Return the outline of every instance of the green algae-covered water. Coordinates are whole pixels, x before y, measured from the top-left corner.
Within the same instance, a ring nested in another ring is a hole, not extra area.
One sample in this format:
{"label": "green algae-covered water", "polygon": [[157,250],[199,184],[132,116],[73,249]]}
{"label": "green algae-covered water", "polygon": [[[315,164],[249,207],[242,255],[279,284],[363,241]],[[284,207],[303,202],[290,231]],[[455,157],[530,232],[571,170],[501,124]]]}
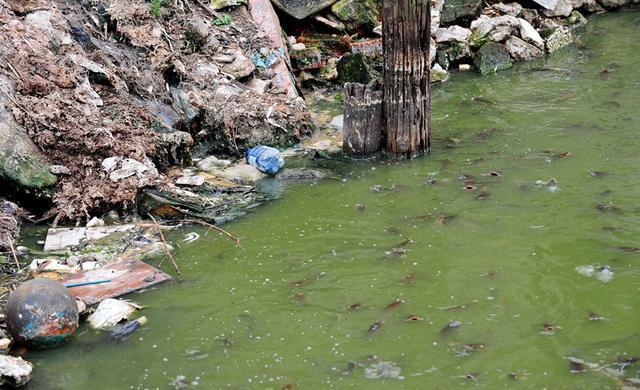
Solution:
{"label": "green algae-covered water", "polygon": [[[247,255],[223,237],[212,234],[193,243],[181,243],[177,256],[184,278],[128,297],[146,306],[147,325],[123,343],[114,343],[83,325],[70,344],[52,351],[30,352],[25,357],[36,365],[31,388],[74,389],[230,388],[234,389],[411,388],[449,389],[464,386],[491,388],[615,388],[638,377],[640,365],[633,364],[640,351],[640,249],[640,182],[640,14],[629,12],[596,17],[581,32],[581,44],[530,64],[521,64],[489,78],[463,73],[433,90],[434,147],[430,156],[402,163],[322,161],[318,163],[333,169],[339,179],[288,185],[281,198],[224,227],[243,239]],[[170,238],[181,241],[185,230]]]}

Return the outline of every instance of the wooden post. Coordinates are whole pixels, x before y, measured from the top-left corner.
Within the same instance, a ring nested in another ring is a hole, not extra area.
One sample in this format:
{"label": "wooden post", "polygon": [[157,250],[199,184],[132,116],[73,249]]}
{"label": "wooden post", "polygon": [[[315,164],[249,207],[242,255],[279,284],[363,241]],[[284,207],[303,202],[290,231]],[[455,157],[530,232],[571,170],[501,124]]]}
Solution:
{"label": "wooden post", "polygon": [[382,104],[383,94],[380,83],[373,82],[367,86],[362,84],[354,83],[349,83],[345,84],[345,99],[343,133],[343,150],[347,155],[357,158],[363,158],[381,151],[383,140],[383,131]]}
{"label": "wooden post", "polygon": [[431,144],[430,75],[429,48],[430,44],[430,0],[384,0],[383,5],[384,91],[384,118],[386,133],[386,149],[391,156],[411,158],[416,155],[428,152]]}

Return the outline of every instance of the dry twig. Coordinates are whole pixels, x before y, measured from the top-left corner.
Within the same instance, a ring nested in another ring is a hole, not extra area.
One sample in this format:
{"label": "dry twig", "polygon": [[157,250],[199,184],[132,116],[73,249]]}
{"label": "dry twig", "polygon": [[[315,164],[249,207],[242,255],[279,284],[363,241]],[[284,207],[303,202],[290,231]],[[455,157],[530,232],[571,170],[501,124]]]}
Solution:
{"label": "dry twig", "polygon": [[170,251],[167,243],[163,233],[162,232],[161,228],[157,221],[151,214],[147,214],[149,217],[154,223],[162,241],[165,252],[165,256],[161,262],[160,265],[164,259],[168,257],[171,261],[179,277],[181,274],[178,266],[173,256]]}

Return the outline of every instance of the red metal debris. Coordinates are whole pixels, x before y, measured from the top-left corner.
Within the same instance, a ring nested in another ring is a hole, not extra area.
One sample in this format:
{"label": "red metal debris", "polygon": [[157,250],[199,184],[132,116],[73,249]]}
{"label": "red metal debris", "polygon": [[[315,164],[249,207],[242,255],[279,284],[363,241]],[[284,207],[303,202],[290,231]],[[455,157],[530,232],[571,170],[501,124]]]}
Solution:
{"label": "red metal debris", "polygon": [[68,288],[72,295],[89,305],[101,302],[102,300],[119,296],[163,282],[172,279],[171,276],[137,259],[128,259],[109,264],[101,268],[69,276],[64,281],[65,284],[87,282],[106,279],[110,279],[112,282],[106,283],[79,286]]}

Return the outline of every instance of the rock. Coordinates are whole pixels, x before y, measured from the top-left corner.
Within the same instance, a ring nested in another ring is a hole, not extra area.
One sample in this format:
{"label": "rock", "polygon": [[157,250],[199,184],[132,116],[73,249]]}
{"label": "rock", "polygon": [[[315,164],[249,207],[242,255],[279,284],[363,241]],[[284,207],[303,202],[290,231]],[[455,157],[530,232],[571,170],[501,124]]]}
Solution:
{"label": "rock", "polygon": [[343,129],[344,125],[344,115],[339,115],[334,117],[333,117],[330,123],[329,122],[329,126],[338,129]]}
{"label": "rock", "polygon": [[63,29],[54,27],[52,20],[59,23],[50,11],[43,10],[39,10],[28,14],[25,18],[25,22],[45,33],[49,38],[52,44],[56,46],[63,45],[70,45],[73,41],[70,35]]}
{"label": "rock", "polygon": [[210,3],[211,7],[216,10],[220,10],[226,8],[240,5],[248,3],[247,2],[247,0],[211,0]]}
{"label": "rock", "polygon": [[348,31],[360,31],[368,33],[373,31],[374,28],[377,27],[378,23],[379,10],[373,2],[372,0],[340,0],[331,6],[332,13],[346,26]]}
{"label": "rock", "polygon": [[[523,9],[521,13],[521,17],[532,25],[538,23],[539,19],[539,15],[537,10],[533,9]],[[591,0],[594,1],[596,0]]]}
{"label": "rock", "polygon": [[33,368],[32,364],[24,360],[20,357],[16,357],[5,355],[0,355],[0,388],[16,388],[24,386],[30,379]]}
{"label": "rock", "polygon": [[443,82],[447,81],[450,75],[447,71],[442,68],[439,64],[435,64],[431,70],[430,75],[430,79],[431,83]]}
{"label": "rock", "polygon": [[214,95],[218,100],[225,101],[234,96],[238,96],[242,93],[242,89],[235,85],[220,85],[215,91]]}
{"label": "rock", "polygon": [[318,77],[322,79],[322,80],[331,81],[337,80],[338,76],[337,65],[339,59],[333,58],[329,58],[326,63],[320,70]]}
{"label": "rock", "polygon": [[437,46],[435,40],[432,38],[430,38],[429,57],[431,67],[436,59],[437,53]]}
{"label": "rock", "polygon": [[305,0],[272,0],[272,3],[281,10],[297,19],[301,20],[330,6],[336,2],[336,0],[317,0],[313,1]]}
{"label": "rock", "polygon": [[493,42],[486,42],[479,50],[474,60],[474,64],[483,76],[484,75],[496,72],[500,70],[511,68],[512,64],[509,52],[505,46],[501,44]]}
{"label": "rock", "polygon": [[292,45],[291,46],[291,50],[294,51],[301,51],[306,49],[306,45],[303,43],[296,43]]}
{"label": "rock", "polygon": [[514,3],[516,2],[506,4],[501,2],[501,3],[494,4],[493,3],[492,8],[504,14],[509,15],[516,17],[519,16],[524,7],[518,3]]}
{"label": "rock", "polygon": [[[587,12],[592,13],[600,13],[606,11],[596,0],[585,0],[583,3],[583,7]],[[577,7],[573,6],[575,7],[573,8],[579,8]]]}
{"label": "rock", "polygon": [[467,42],[458,42],[454,41],[448,43],[441,46],[443,50],[447,55],[448,60],[453,61],[458,61],[464,58],[471,57],[471,53],[470,46]]}
{"label": "rock", "polygon": [[[114,166],[112,162],[113,157],[103,160],[102,164],[103,170],[109,173],[109,179],[114,182],[118,182],[127,178],[134,176],[136,176],[139,180],[147,182],[158,177],[158,172],[154,164],[150,160],[146,159],[142,162],[129,158],[119,158]],[[105,169],[105,165],[109,167],[109,169]],[[119,164],[119,168],[114,170],[118,166]]]}
{"label": "rock", "polygon": [[51,165],[49,169],[50,172],[55,175],[69,175],[72,173],[71,172],[68,167],[67,167],[63,165]]}
{"label": "rock", "polygon": [[571,25],[572,27],[576,27],[584,25],[588,23],[588,19],[583,16],[579,11],[575,10],[573,11],[572,11],[571,15],[568,19],[568,21]]}
{"label": "rock", "polygon": [[214,156],[210,156],[202,160],[197,163],[197,167],[202,171],[209,172],[229,167],[232,163],[228,160],[220,159]]}
{"label": "rock", "polygon": [[546,16],[551,17],[561,16],[568,17],[573,9],[571,5],[569,4],[568,0],[558,0],[554,8],[552,9],[543,9],[542,11]]}
{"label": "rock", "polygon": [[574,38],[571,32],[568,28],[564,27],[559,27],[552,33],[547,37],[546,42],[546,47],[548,52],[552,53],[565,47],[574,42]]}
{"label": "rock", "polygon": [[97,217],[93,217],[90,221],[87,222],[86,227],[90,227],[105,226],[105,221]]}
{"label": "rock", "polygon": [[442,12],[444,5],[444,0],[434,0],[433,2],[432,0],[431,15],[431,31],[435,31],[440,25]]}
{"label": "rock", "polygon": [[510,54],[513,59],[520,60],[529,61],[535,58],[541,57],[545,53],[537,47],[526,42],[518,37],[512,36],[506,41],[505,45]]}
{"label": "rock", "polygon": [[557,4],[558,0],[532,0],[536,3],[546,9],[551,10],[555,9],[555,8]]}
{"label": "rock", "polygon": [[482,0],[446,0],[444,4],[440,19],[442,23],[451,23],[459,19],[475,17],[480,14],[482,4]]}
{"label": "rock", "polygon": [[181,177],[176,180],[176,185],[189,186],[199,186],[203,185],[205,181],[204,177],[197,175],[193,175],[195,176],[185,176]]}
{"label": "rock", "polygon": [[253,166],[248,164],[240,164],[226,169],[223,171],[214,173],[216,176],[224,178],[235,181],[248,183],[255,182],[267,176],[266,175]]}
{"label": "rock", "polygon": [[251,90],[252,90],[259,94],[263,94],[267,92],[271,86],[273,81],[269,80],[264,80],[256,78],[255,78],[251,80],[246,84]]}
{"label": "rock", "polygon": [[200,17],[195,14],[193,14],[192,18],[187,21],[184,33],[187,40],[193,47],[197,51],[206,44],[211,30],[211,23]]}
{"label": "rock", "polygon": [[598,0],[599,4],[606,9],[616,9],[621,7],[629,3],[629,0]]}
{"label": "rock", "polygon": [[191,150],[194,144],[193,137],[189,133],[181,131],[174,131],[167,133],[160,133],[158,136],[156,146],[156,154],[154,160],[156,166],[160,169],[165,169],[171,166],[183,166],[191,163]]}
{"label": "rock", "polygon": [[447,28],[439,28],[435,30],[434,34],[436,43],[455,41],[460,42],[467,42],[471,34],[471,30],[458,26],[451,26]]}
{"label": "rock", "polygon": [[337,65],[338,79],[342,82],[354,82],[364,84],[369,83],[372,79],[371,70],[364,56],[360,53],[350,54],[345,55],[338,61]]}
{"label": "rock", "polygon": [[519,29],[521,38],[525,41],[530,43],[536,46],[541,49],[545,48],[544,47],[544,41],[540,35],[535,29],[527,20],[521,18],[519,19],[520,25]]}
{"label": "rock", "polygon": [[255,70],[255,66],[253,62],[248,58],[239,50],[235,50],[233,54],[233,58],[232,62],[224,62],[226,59],[219,57],[218,60],[223,63],[221,69],[224,72],[232,76],[236,79],[241,79],[247,77],[252,74]]}
{"label": "rock", "polygon": [[[57,181],[57,177],[50,172],[50,165],[46,158],[40,151],[27,134],[24,128],[16,122],[9,107],[13,106],[5,93],[0,93],[0,177],[27,189],[42,189],[53,186]],[[0,89],[12,94],[13,89],[13,83],[0,73]]]}
{"label": "rock", "polygon": [[472,38],[470,36],[470,41],[473,46],[477,46],[480,45],[486,41],[501,42],[507,39],[520,25],[518,18],[509,15],[505,15],[492,18],[482,14],[479,18],[471,23]]}
{"label": "rock", "polygon": [[303,167],[304,168],[288,168],[283,170],[277,174],[276,179],[284,181],[304,181],[302,180],[318,181],[324,179],[328,176],[327,172],[322,170]]}

